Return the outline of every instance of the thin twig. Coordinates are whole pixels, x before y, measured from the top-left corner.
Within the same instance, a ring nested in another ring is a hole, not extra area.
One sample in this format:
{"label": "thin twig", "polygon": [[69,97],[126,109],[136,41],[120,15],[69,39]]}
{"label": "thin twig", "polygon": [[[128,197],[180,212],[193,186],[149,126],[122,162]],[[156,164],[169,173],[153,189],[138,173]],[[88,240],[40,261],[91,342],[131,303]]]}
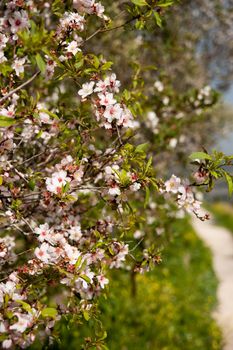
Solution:
{"label": "thin twig", "polygon": [[12,96],[12,95],[26,86],[32,82],[40,73],[40,71],[37,71],[32,77],[23,83],[13,90],[11,91],[0,99],[0,104],[1,104],[7,99]]}
{"label": "thin twig", "polygon": [[83,41],[81,44],[82,45],[91,39],[98,34],[101,33],[109,32],[114,30],[122,28],[133,21],[140,18],[141,17],[141,13],[140,15],[135,16],[128,20],[122,24],[111,28],[100,28],[98,29],[92,34],[84,40]]}
{"label": "thin twig", "polygon": [[19,231],[25,235],[25,232],[15,224],[13,224],[9,226],[15,227],[18,231]]}
{"label": "thin twig", "polygon": [[17,254],[17,256],[20,256],[33,250],[32,248],[27,250],[26,250]]}
{"label": "thin twig", "polygon": [[39,157],[40,155],[44,154],[44,151],[31,157],[23,161],[20,165],[22,165],[30,161],[35,158]]}
{"label": "thin twig", "polygon": [[142,240],[143,241],[145,237],[142,237],[140,241],[129,251],[132,252],[141,244]]}
{"label": "thin twig", "polygon": [[33,229],[27,220],[22,217],[23,218],[21,218],[24,223],[28,226],[33,233],[34,233],[34,230]]}
{"label": "thin twig", "polygon": [[122,146],[123,144],[123,143],[121,139],[121,137],[118,126],[116,125],[117,132],[119,141]]}
{"label": "thin twig", "polygon": [[18,170],[8,161],[7,160],[7,164],[11,167],[10,168],[14,170],[17,175],[21,178],[28,184],[29,182],[22,173]]}

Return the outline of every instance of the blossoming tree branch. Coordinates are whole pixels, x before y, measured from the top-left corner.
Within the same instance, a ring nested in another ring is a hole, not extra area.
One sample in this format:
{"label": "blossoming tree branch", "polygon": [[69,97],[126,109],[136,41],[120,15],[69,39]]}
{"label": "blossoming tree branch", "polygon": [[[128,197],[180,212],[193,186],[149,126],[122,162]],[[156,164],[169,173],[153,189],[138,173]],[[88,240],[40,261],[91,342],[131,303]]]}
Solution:
{"label": "blossoming tree branch", "polygon": [[[232,164],[232,158],[217,152],[210,154],[205,150],[190,155],[196,169],[188,181],[173,174],[168,180],[166,173],[158,178],[154,156],[157,151],[150,140],[145,143],[145,130],[157,137],[162,134],[164,122],[158,118],[146,92],[135,76],[127,88],[122,86],[113,70],[114,64],[101,53],[97,54],[91,51],[92,42],[101,41],[107,33],[123,30],[128,26],[138,31],[152,18],[155,25],[161,26],[162,16],[174,2],[167,0],[152,1],[134,0],[127,2],[120,23],[115,24],[108,7],[94,0],[49,1],[13,0],[1,2],[0,43],[0,136],[0,225],[1,229],[0,246],[1,281],[0,286],[0,337],[3,348],[28,347],[37,339],[43,344],[48,338],[53,339],[55,326],[63,319],[77,321],[98,319],[98,298],[110,288],[108,275],[111,269],[126,269],[136,273],[146,273],[161,261],[160,253],[154,237],[146,228],[145,215],[156,216],[155,201],[166,204],[167,212],[188,212],[202,220],[208,219],[208,215],[202,210],[197,191],[202,187],[210,191],[218,178],[225,177],[231,194],[233,188],[231,174],[225,169]],[[215,100],[215,93],[207,86],[196,93],[196,100],[192,99],[177,111],[177,124],[184,113],[192,111],[197,114],[211,107]],[[171,102],[163,93],[165,88],[157,73],[152,94],[160,96],[164,111]],[[89,341],[97,349],[104,349],[104,334]],[[171,149],[176,147],[176,138],[172,137],[166,142]],[[165,230],[162,221],[157,230]]]}

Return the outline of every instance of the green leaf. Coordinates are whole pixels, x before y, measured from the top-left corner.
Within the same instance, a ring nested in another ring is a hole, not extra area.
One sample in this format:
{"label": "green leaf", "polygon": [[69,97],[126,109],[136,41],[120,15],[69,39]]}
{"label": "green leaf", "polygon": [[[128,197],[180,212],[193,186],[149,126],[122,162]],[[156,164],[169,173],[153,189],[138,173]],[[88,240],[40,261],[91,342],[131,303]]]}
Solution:
{"label": "green leaf", "polygon": [[148,5],[146,1],[144,0],[131,0],[132,3],[138,6],[144,6]]}
{"label": "green leaf", "polygon": [[198,159],[201,160],[210,160],[213,158],[210,155],[204,152],[195,152],[193,153],[188,157],[192,160]]}
{"label": "green leaf", "polygon": [[107,338],[107,332],[105,331],[103,331],[103,335],[99,338],[99,340],[103,340]]}
{"label": "green leaf", "polygon": [[9,72],[13,71],[12,70],[12,67],[6,64],[1,64],[0,66],[0,70],[3,75],[5,76],[9,76]]}
{"label": "green leaf", "polygon": [[156,180],[151,178],[150,181],[152,185],[153,185],[156,190],[158,190],[158,185],[156,181]]}
{"label": "green leaf", "polygon": [[108,249],[110,253],[110,254],[114,256],[115,255],[113,250],[111,246],[109,246]]}
{"label": "green leaf", "polygon": [[48,317],[55,318],[57,314],[57,310],[54,308],[47,307],[49,308],[44,308],[41,313],[42,316],[44,317]]}
{"label": "green leaf", "polygon": [[217,179],[221,177],[221,174],[218,172],[214,170],[211,170],[210,173],[215,179]]}
{"label": "green leaf", "polygon": [[174,0],[166,0],[168,1],[161,0],[163,1],[159,1],[157,4],[157,6],[165,8],[166,7],[168,7],[174,4]]}
{"label": "green leaf", "polygon": [[13,125],[17,122],[14,119],[9,117],[3,116],[0,115],[0,127],[8,127]]}
{"label": "green leaf", "polygon": [[26,311],[30,313],[32,313],[32,309],[30,305],[27,303],[21,300],[16,300],[17,303],[21,304],[22,308]]}
{"label": "green leaf", "polygon": [[82,255],[80,255],[75,264],[75,267],[78,268],[79,268],[82,262]]}
{"label": "green leaf", "polygon": [[127,186],[125,185],[129,184],[130,180],[129,179],[128,172],[125,170],[123,168],[121,172],[116,172],[119,177],[120,180],[120,184],[124,186]]}
{"label": "green leaf", "polygon": [[100,62],[97,56],[94,56],[93,59],[93,64],[96,69],[98,69],[100,65]]}
{"label": "green leaf", "polygon": [[232,176],[228,173],[224,171],[224,175],[226,179],[228,186],[229,195],[231,196],[233,192],[233,181]]}
{"label": "green leaf", "polygon": [[60,17],[61,17],[63,12],[64,12],[64,1],[60,0],[56,0],[52,2],[52,10],[54,14]]}
{"label": "green leaf", "polygon": [[139,153],[144,152],[148,149],[149,145],[148,143],[144,143],[139,145],[138,145],[135,150],[136,153]]}
{"label": "green leaf", "polygon": [[85,275],[80,275],[80,279],[81,278],[87,282],[88,283],[90,283],[91,282],[89,277]]}
{"label": "green leaf", "polygon": [[75,63],[75,67],[76,69],[80,69],[83,65],[84,63],[84,59],[81,59],[81,60]]}
{"label": "green leaf", "polygon": [[0,187],[2,185],[3,181],[3,177],[1,175],[0,177]]}
{"label": "green leaf", "polygon": [[33,191],[35,188],[36,183],[35,182],[33,179],[30,179],[28,183],[29,188]]}
{"label": "green leaf", "polygon": [[146,165],[145,171],[145,175],[147,173],[150,168],[152,164],[153,159],[154,158],[150,157]]}
{"label": "green leaf", "polygon": [[44,73],[46,69],[46,65],[43,59],[39,53],[37,53],[35,57],[37,65],[41,72]]}
{"label": "green leaf", "polygon": [[162,20],[160,16],[157,11],[152,12],[154,13],[154,15],[156,22],[159,27],[162,27]]}
{"label": "green leaf", "polygon": [[111,61],[105,63],[101,66],[101,70],[109,70],[113,64],[113,62],[109,62]]}
{"label": "green leaf", "polygon": [[125,89],[123,93],[123,97],[124,97],[126,101],[129,101],[131,97],[131,95],[130,91],[129,91]]}
{"label": "green leaf", "polygon": [[84,310],[83,313],[84,319],[87,321],[89,321],[90,317],[89,313],[87,312],[89,311]]}

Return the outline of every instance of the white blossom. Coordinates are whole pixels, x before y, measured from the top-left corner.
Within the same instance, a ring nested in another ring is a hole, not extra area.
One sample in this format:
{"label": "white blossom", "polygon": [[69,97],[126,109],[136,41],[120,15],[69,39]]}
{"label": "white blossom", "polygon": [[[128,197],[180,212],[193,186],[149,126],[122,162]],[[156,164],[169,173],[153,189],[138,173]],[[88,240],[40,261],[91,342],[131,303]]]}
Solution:
{"label": "white blossom", "polygon": [[170,179],[165,182],[165,188],[166,192],[171,192],[176,194],[181,188],[181,179],[177,177],[174,175],[172,175]]}
{"label": "white blossom", "polygon": [[13,63],[12,66],[12,67],[15,71],[17,76],[20,76],[20,74],[24,73],[24,65],[26,61],[26,57],[22,57],[24,58],[16,58]]}
{"label": "white blossom", "polygon": [[72,41],[67,45],[66,50],[68,53],[72,53],[74,56],[78,53],[76,52],[80,52],[81,50],[78,46],[78,45],[77,41],[74,40]]}
{"label": "white blossom", "polygon": [[91,83],[85,83],[82,85],[82,89],[79,90],[78,93],[82,98],[82,99],[86,99],[85,98],[93,93],[93,89],[95,84],[94,82],[89,82]]}

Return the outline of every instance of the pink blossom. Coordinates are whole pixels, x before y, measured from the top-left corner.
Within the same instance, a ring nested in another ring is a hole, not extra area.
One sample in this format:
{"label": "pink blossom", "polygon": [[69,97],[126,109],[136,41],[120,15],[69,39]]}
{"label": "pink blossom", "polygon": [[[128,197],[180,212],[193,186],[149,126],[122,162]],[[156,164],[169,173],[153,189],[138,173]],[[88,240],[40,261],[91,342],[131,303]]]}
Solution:
{"label": "pink blossom", "polygon": [[15,109],[14,105],[11,105],[6,108],[2,108],[0,111],[0,115],[8,117],[13,118],[15,113]]}
{"label": "pink blossom", "polygon": [[4,49],[6,47],[6,43],[7,43],[9,39],[8,38],[5,34],[0,33],[0,50]]}
{"label": "pink blossom", "polygon": [[7,59],[4,55],[4,52],[0,50],[0,63],[2,63],[6,61],[7,61]]}
{"label": "pink blossom", "polygon": [[41,246],[36,248],[35,251],[35,256],[44,263],[49,263],[50,259],[49,249],[50,245],[49,244],[44,242]]}
{"label": "pink blossom", "polygon": [[49,226],[47,223],[40,225],[34,229],[35,232],[38,236],[38,240],[41,242],[46,241],[44,240],[49,241],[51,237],[51,232],[49,228]]}
{"label": "pink blossom", "polygon": [[91,14],[93,11],[93,7],[95,0],[73,0],[73,7],[79,11],[81,13],[86,13]]}
{"label": "pink blossom", "polygon": [[82,236],[81,228],[80,225],[77,225],[72,227],[68,230],[69,238],[74,241],[79,241]]}
{"label": "pink blossom", "polygon": [[98,81],[96,84],[96,89],[95,87],[94,92],[105,92],[108,86],[109,86],[108,82],[106,82],[106,78],[103,82],[103,80]]}
{"label": "pink blossom", "polygon": [[17,322],[9,327],[12,330],[14,330],[18,332],[23,333],[27,328],[31,326],[33,318],[32,315],[26,314],[16,313],[13,315],[17,316],[18,320]]}
{"label": "pink blossom", "polygon": [[120,104],[116,103],[118,104],[112,105],[107,106],[105,112],[104,111],[104,116],[110,124],[114,119],[120,120],[119,119],[121,118],[123,111],[123,110],[120,105]]}
{"label": "pink blossom", "polygon": [[14,15],[8,19],[11,26],[11,32],[13,33],[17,33],[18,31],[29,27],[29,21],[27,12],[23,10],[19,10],[21,11],[16,11],[12,14]]}
{"label": "pink blossom", "polygon": [[104,289],[105,287],[109,282],[109,281],[104,275],[101,275],[97,276],[97,279],[99,283],[101,288]]}
{"label": "pink blossom", "polygon": [[108,93],[102,94],[104,93],[100,93],[98,94],[99,100],[100,105],[105,106],[114,105],[117,101],[113,98],[113,94],[112,93]]}
{"label": "pink blossom", "polygon": [[2,344],[3,349],[8,349],[12,347],[12,343],[13,344],[11,339],[5,339]]}
{"label": "pink blossom", "polygon": [[130,189],[132,192],[136,192],[141,188],[141,184],[138,182],[133,183],[130,187]]}
{"label": "pink blossom", "polygon": [[78,31],[83,31],[84,29],[85,20],[83,16],[81,16],[77,13],[73,12],[65,12],[64,16],[63,17],[60,21],[60,25],[62,30],[73,29],[80,30]]}
{"label": "pink blossom", "polygon": [[67,184],[67,183],[71,181],[71,179],[67,176],[67,172],[63,170],[59,170],[61,171],[55,172],[52,175],[52,177],[46,179],[46,184],[47,190],[51,192],[56,194],[60,194],[63,186]]}
{"label": "pink blossom", "polygon": [[79,250],[75,247],[70,245],[67,243],[64,248],[66,254],[70,264],[73,265],[76,263],[81,254]]}
{"label": "pink blossom", "polygon": [[115,185],[113,185],[109,188],[108,193],[112,196],[119,196],[121,193],[119,186],[118,187],[115,183]]}
{"label": "pink blossom", "polygon": [[105,79],[105,84],[109,86],[112,90],[113,91],[116,93],[120,92],[119,91],[119,88],[121,85],[120,81],[116,79],[116,75],[117,74],[113,73]]}
{"label": "pink blossom", "polygon": [[178,193],[178,192],[181,187],[181,179],[175,176],[176,175],[171,175],[173,176],[168,180],[165,183],[165,188],[166,192],[171,192],[175,194]]}

